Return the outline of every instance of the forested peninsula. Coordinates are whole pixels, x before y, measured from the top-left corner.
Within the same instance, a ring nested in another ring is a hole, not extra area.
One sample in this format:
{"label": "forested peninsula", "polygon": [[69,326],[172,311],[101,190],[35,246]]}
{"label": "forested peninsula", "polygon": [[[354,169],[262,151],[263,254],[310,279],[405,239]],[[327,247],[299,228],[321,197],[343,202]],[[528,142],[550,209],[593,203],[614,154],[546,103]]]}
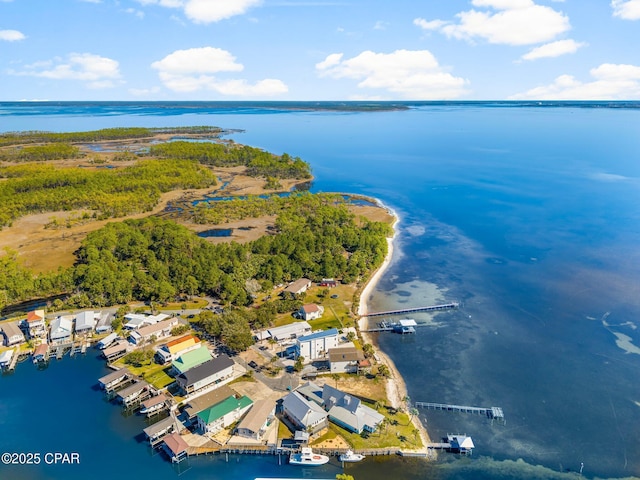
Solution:
{"label": "forested peninsula", "polygon": [[[22,217],[50,212],[69,212],[64,222],[55,217],[44,228],[71,228],[70,219],[87,225],[71,265],[60,265],[54,270],[38,273],[27,268],[20,251],[5,249],[0,255],[0,309],[30,299],[64,295],[57,302],[71,308],[125,304],[132,301],[169,302],[195,295],[208,295],[229,306],[243,307],[251,305],[257,292],[268,292],[274,285],[303,277],[316,281],[335,277],[345,283],[360,281],[381,264],[387,251],[386,238],[393,233],[389,223],[373,221],[355,213],[348,196],[297,192],[276,195],[284,182],[289,186],[312,179],[309,164],[287,154],[277,155],[222,139],[223,130],[211,126],[176,129],[109,129],[101,131],[68,133],[25,132],[0,135],[0,225],[6,229]],[[265,234],[244,243],[232,241],[212,243],[196,235],[197,225],[217,225],[237,218],[247,219],[270,218]],[[222,191],[220,178],[224,176],[232,187],[237,179],[257,179],[261,196],[245,196],[217,201],[183,202],[181,209],[154,211],[163,192],[175,192],[180,195],[228,195],[230,187]],[[291,306],[268,301],[240,323],[267,322],[274,312]],[[40,255],[48,255],[43,246]],[[137,218],[121,218],[136,214]]]}

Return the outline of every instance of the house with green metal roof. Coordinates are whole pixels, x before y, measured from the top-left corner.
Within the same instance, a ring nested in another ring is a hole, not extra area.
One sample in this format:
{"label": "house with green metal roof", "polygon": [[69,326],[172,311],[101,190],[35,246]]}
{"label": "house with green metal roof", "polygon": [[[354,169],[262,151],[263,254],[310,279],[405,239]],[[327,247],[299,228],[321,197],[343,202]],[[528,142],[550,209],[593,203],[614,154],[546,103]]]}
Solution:
{"label": "house with green metal roof", "polygon": [[215,433],[231,425],[243,416],[253,404],[252,400],[246,396],[237,397],[233,395],[228,397],[224,400],[198,413],[197,416],[198,427],[203,434],[210,433]]}
{"label": "house with green metal roof", "polygon": [[175,375],[181,374],[192,368],[196,367],[210,360],[213,358],[209,350],[204,346],[190,351],[182,355],[172,362],[172,369]]}

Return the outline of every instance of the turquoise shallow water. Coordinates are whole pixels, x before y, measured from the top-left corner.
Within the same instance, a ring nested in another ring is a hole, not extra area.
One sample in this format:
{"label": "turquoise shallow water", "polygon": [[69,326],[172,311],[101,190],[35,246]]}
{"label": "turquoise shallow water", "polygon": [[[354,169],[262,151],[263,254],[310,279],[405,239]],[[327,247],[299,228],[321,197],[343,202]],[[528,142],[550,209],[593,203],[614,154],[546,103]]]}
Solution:
{"label": "turquoise shallow water", "polygon": [[[239,142],[300,156],[312,164],[316,178],[312,190],[363,193],[378,197],[401,215],[394,260],[371,299],[373,309],[418,305],[437,299],[462,301],[461,310],[435,316],[415,315],[416,321],[429,323],[410,338],[391,335],[378,337],[382,348],[392,356],[406,380],[412,400],[504,408],[507,426],[491,425],[487,419],[451,413],[420,412],[433,438],[452,432],[472,434],[477,447],[471,459],[442,455],[436,465],[425,467],[419,460],[371,459],[348,468],[357,478],[383,479],[400,467],[403,478],[548,478],[573,476],[583,463],[586,478],[640,476],[640,334],[638,330],[640,262],[640,125],[637,108],[591,108],[585,104],[549,108],[517,104],[471,104],[418,105],[408,110],[379,112],[292,111],[281,108],[214,107],[151,105],[42,105],[0,104],[0,130],[75,130],[122,126],[214,125],[245,130],[231,136]],[[152,474],[160,478],[176,478],[169,464],[151,456],[136,438],[142,427],[138,418],[125,418],[90,387],[104,368],[98,360],[65,359],[44,372],[36,372],[30,364],[20,365],[13,376],[0,379],[0,429],[13,435],[0,437],[0,448],[77,449],[83,454],[81,466],[0,469],[0,478],[81,478],[90,473],[96,478]],[[330,478],[340,471],[338,464],[307,473],[277,464],[276,457],[229,459],[211,458],[192,462],[192,469],[179,478],[251,478],[259,476],[310,476]]]}

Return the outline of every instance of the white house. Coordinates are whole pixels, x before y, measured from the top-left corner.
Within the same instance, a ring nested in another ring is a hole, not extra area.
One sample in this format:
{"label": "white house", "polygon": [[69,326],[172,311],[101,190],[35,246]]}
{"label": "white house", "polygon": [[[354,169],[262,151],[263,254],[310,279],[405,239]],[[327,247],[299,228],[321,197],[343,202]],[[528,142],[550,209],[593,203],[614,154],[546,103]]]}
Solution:
{"label": "white house", "polygon": [[299,393],[295,391],[284,397],[282,405],[283,409],[283,416],[287,421],[293,425],[295,429],[307,432],[315,433],[328,426],[328,415],[323,408],[313,402],[306,399]]}
{"label": "white house", "polygon": [[354,345],[329,349],[328,354],[331,373],[357,373],[359,362],[364,359],[363,351],[358,350]]}
{"label": "white house", "polygon": [[199,429],[204,433],[215,433],[229,426],[241,418],[244,414],[251,406],[253,402],[249,397],[245,396],[237,397],[233,395],[228,397],[224,400],[202,411],[197,414],[197,420]]}
{"label": "white house", "polygon": [[320,305],[314,304],[306,304],[299,308],[298,315],[299,317],[306,321],[317,319],[323,315],[324,311],[324,307]]}
{"label": "white house", "polygon": [[335,328],[314,333],[300,337],[296,341],[295,349],[296,351],[296,356],[304,356],[305,362],[309,362],[325,358],[329,350],[338,346],[339,331]]}
{"label": "white house", "polygon": [[132,343],[138,345],[151,340],[155,335],[155,339],[158,340],[169,337],[171,335],[171,331],[178,323],[178,319],[176,316],[160,322],[140,328],[131,332],[129,338]]}
{"label": "white house", "polygon": [[77,334],[85,334],[89,333],[93,331],[96,323],[96,316],[94,311],[84,311],[79,313],[76,317],[76,321],[75,330]]}
{"label": "white house", "polygon": [[72,317],[68,316],[58,316],[51,322],[50,327],[50,339],[52,343],[62,343],[71,340],[72,336],[73,321]]}
{"label": "white house", "polygon": [[24,342],[25,338],[23,333],[18,326],[17,322],[8,322],[1,325],[3,326],[1,327],[4,337],[4,342],[5,346],[10,346],[19,344]]}

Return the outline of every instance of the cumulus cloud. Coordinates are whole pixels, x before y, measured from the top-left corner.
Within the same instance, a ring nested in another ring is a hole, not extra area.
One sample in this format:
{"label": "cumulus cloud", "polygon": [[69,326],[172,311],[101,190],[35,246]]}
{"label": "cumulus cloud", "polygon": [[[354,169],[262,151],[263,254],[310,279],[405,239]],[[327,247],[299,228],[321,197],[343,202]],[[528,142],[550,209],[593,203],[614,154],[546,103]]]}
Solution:
{"label": "cumulus cloud", "polygon": [[183,10],[186,17],[190,20],[195,23],[209,24],[246,13],[251,8],[260,5],[263,0],[136,0],[143,5],[157,5],[169,8],[179,8]]}
{"label": "cumulus cloud", "polygon": [[472,0],[472,5],[485,10],[473,9],[456,14],[457,21],[432,20],[428,21],[422,18],[415,19],[414,24],[426,30],[437,30],[452,38],[470,41],[481,39],[494,44],[519,45],[528,45],[551,41],[558,35],[571,29],[568,17],[548,6],[539,5],[530,0]]}
{"label": "cumulus cloud", "polygon": [[252,84],[243,79],[219,79],[216,74],[227,72],[238,72],[243,70],[244,66],[236,61],[235,57],[228,51],[212,47],[202,47],[183,50],[178,50],[155,62],[151,66],[159,72],[159,77],[166,88],[178,92],[194,92],[204,90],[211,90],[227,96],[260,97],[279,95],[287,92],[288,88],[282,81],[275,79],[264,79]]}
{"label": "cumulus cloud", "polygon": [[575,53],[580,48],[587,44],[583,42],[577,42],[571,39],[567,39],[549,43],[532,49],[532,50],[522,56],[522,60],[536,60],[542,58],[556,57],[567,54]]}
{"label": "cumulus cloud", "polygon": [[640,0],[612,0],[611,5],[613,9],[613,15],[620,18],[628,20],[640,20]]}
{"label": "cumulus cloud", "polygon": [[24,34],[19,31],[15,30],[0,30],[0,40],[9,41],[11,42],[25,39],[26,37]]}
{"label": "cumulus cloud", "polygon": [[100,89],[113,87],[121,77],[119,70],[119,63],[112,59],[89,53],[70,53],[66,59],[57,58],[53,60],[38,62],[25,66],[22,70],[8,72],[14,75],[32,76],[57,80],[72,80],[83,81],[90,88]]}
{"label": "cumulus cloud", "polygon": [[378,53],[371,51],[365,51],[352,58],[343,59],[343,53],[335,53],[328,56],[316,65],[316,69],[320,76],[338,79],[343,78],[359,80],[357,87],[367,89],[381,89],[393,94],[412,99],[448,99],[457,98],[467,93],[466,88],[468,81],[462,78],[453,76],[440,66],[436,58],[427,50],[412,51],[408,50],[398,50],[391,53]]}
{"label": "cumulus cloud", "polygon": [[552,84],[531,89],[526,92],[517,94],[509,98],[513,100],[533,99],[546,100],[640,100],[640,67],[626,64],[602,64],[590,70],[590,75],[593,80],[588,82],[583,82],[570,75],[562,75],[556,78]]}

